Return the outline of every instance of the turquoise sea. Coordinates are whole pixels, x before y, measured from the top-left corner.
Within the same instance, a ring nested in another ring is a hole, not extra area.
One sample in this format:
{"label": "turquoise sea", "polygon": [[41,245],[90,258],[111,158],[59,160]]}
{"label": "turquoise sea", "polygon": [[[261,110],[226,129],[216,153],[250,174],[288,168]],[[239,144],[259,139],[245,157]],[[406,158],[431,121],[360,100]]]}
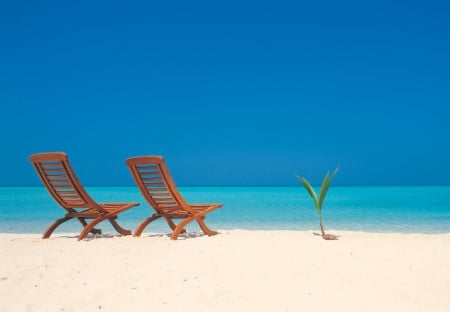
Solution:
{"label": "turquoise sea", "polygon": [[[377,232],[425,233],[450,233],[450,186],[397,186],[367,187],[333,186],[329,191],[323,210],[325,228],[336,230],[351,230]],[[188,202],[195,203],[209,202],[223,203],[223,207],[207,215],[207,223],[212,229],[318,230],[318,218],[311,199],[302,186],[288,187],[179,187],[180,191]],[[42,186],[35,187],[0,187],[0,233],[42,233],[52,221],[62,216],[65,211],[57,205]],[[134,185],[127,187],[87,187],[88,192],[97,202],[140,202],[141,205],[123,213],[119,217],[120,224],[132,230],[145,218],[153,212]],[[79,232],[82,228],[75,219],[60,226],[54,233]],[[168,227],[161,219],[146,227],[146,232],[170,233]],[[105,233],[115,233],[106,221],[101,227]],[[192,231],[199,231],[198,227],[194,225],[187,228]]]}

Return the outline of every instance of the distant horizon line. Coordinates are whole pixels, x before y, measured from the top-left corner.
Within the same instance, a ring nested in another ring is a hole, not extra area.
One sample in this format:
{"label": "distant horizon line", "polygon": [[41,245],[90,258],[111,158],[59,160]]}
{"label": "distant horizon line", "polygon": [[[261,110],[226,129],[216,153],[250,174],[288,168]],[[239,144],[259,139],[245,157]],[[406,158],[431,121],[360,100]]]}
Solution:
{"label": "distant horizon line", "polygon": [[[347,184],[343,185],[333,185],[330,187],[401,187],[408,186],[412,187],[417,186],[450,186],[450,184],[359,184],[361,185],[353,184]],[[181,185],[181,184],[176,187],[296,187],[298,186],[303,187],[299,184],[297,185],[293,184],[279,185],[235,185],[231,184],[217,185]],[[84,187],[138,187],[132,184],[126,185],[99,185],[84,185]],[[36,184],[34,185],[0,185],[0,187],[41,187],[39,186],[45,187],[42,185]],[[313,185],[313,187],[319,187],[322,185]]]}

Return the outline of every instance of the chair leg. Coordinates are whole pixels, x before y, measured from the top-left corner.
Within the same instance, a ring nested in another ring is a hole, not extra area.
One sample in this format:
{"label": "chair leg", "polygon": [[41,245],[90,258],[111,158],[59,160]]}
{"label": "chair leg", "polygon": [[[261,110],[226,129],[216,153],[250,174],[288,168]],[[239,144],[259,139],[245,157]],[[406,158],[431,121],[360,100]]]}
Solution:
{"label": "chair leg", "polygon": [[212,230],[208,227],[206,225],[204,221],[204,218],[200,218],[196,220],[198,221],[197,222],[204,233],[209,236],[216,235],[217,233],[217,232]]}
{"label": "chair leg", "polygon": [[174,230],[172,234],[171,233],[171,238],[172,240],[176,240],[181,232],[185,229],[184,228],[186,225],[196,219],[194,218],[196,217],[189,217],[180,222]]}
{"label": "chair leg", "polygon": [[79,234],[78,241],[79,241],[85,238],[91,231],[94,227],[96,225],[101,222],[105,220],[105,218],[103,217],[98,217],[85,226],[81,233]]}
{"label": "chair leg", "polygon": [[159,219],[161,216],[153,214],[150,218],[148,218],[146,219],[140,223],[134,232],[134,236],[136,237],[140,236],[143,231],[147,225],[154,221],[155,220]]}
{"label": "chair leg", "polygon": [[[174,231],[177,225],[175,224],[171,218],[165,217],[164,218],[168,224],[172,231]],[[181,229],[183,230],[179,233],[181,234],[186,233],[186,230],[185,229]]]}
{"label": "chair leg", "polygon": [[176,227],[176,225],[171,218],[165,217],[164,218],[168,224],[171,229],[174,230]]}
{"label": "chair leg", "polygon": [[209,236],[216,235],[217,233],[218,232],[212,230],[207,227],[203,220],[205,216],[195,216],[184,219],[182,222],[181,221],[171,235],[171,239],[176,240],[181,232],[182,234],[186,225],[194,220],[196,220],[204,233]]}
{"label": "chair leg", "polygon": [[122,235],[130,235],[132,234],[131,231],[123,228],[118,224],[116,220],[117,218],[118,217],[108,218],[109,221],[117,232]]}
{"label": "chair leg", "polygon": [[[90,232],[92,234],[102,234],[102,230],[100,229],[93,228]],[[85,218],[77,218],[81,224],[82,224],[84,228],[85,227],[87,226],[87,221],[86,223]]]}
{"label": "chair leg", "polygon": [[46,239],[50,237],[52,233],[58,226],[67,221],[73,218],[71,217],[65,217],[57,220],[47,228],[47,229],[44,233],[42,237],[44,239]]}

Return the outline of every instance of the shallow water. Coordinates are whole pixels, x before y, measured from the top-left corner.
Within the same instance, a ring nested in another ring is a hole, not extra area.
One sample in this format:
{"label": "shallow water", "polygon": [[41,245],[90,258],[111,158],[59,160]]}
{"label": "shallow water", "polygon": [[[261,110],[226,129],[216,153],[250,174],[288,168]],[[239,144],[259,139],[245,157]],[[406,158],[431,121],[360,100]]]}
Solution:
{"label": "shallow water", "polygon": [[[450,233],[450,186],[386,186],[384,187],[330,187],[323,209],[324,223],[326,228],[337,230],[352,230],[378,232],[427,233]],[[290,187],[180,187],[179,189],[187,201],[192,203],[213,202],[223,203],[223,207],[207,215],[207,224],[214,229],[308,230],[318,230],[318,219],[312,200],[300,185]],[[42,233],[52,221],[62,216],[64,212],[51,198],[44,187],[0,187],[0,233]],[[141,205],[123,213],[119,217],[121,225],[132,230],[137,226],[139,222],[154,213],[140,194],[136,187],[87,187],[88,191],[97,202],[140,202]],[[69,221],[58,228],[55,232],[80,232],[81,226],[75,221]],[[146,227],[146,232],[170,232],[167,226],[161,219]],[[106,223],[100,227],[106,232],[114,230]],[[187,229],[197,231],[199,227],[192,225]]]}

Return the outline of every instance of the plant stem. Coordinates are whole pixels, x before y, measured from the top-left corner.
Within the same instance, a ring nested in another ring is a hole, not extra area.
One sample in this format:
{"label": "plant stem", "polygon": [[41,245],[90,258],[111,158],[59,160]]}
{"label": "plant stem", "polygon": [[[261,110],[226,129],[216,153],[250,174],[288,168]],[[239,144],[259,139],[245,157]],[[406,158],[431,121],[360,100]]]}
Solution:
{"label": "plant stem", "polygon": [[325,233],[322,220],[322,215],[319,215],[320,228],[321,230],[322,236],[325,236]]}

